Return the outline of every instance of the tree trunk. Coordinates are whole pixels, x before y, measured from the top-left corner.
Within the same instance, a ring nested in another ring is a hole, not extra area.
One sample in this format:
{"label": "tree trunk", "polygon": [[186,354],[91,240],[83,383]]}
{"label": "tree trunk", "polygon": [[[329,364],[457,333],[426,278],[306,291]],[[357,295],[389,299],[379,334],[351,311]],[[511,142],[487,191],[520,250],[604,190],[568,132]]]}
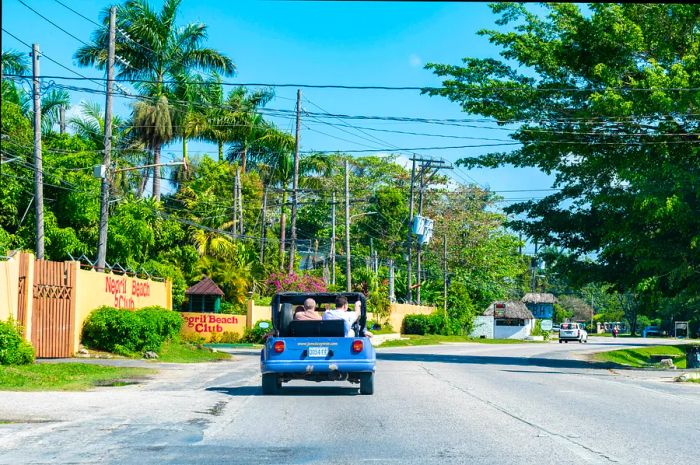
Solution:
{"label": "tree trunk", "polygon": [[241,168],[243,173],[247,172],[246,171],[246,166],[247,154],[248,148],[246,147],[245,146],[241,155]]}
{"label": "tree trunk", "polygon": [[285,189],[282,196],[281,214],[280,221],[280,269],[284,271],[285,255],[286,223],[285,206],[287,198],[287,194]]}
{"label": "tree trunk", "polygon": [[187,155],[188,155],[187,151],[188,149],[188,145],[187,147],[188,142],[186,137],[183,137],[183,146],[182,148],[183,160],[187,160]]}
{"label": "tree trunk", "polygon": [[223,142],[221,141],[217,141],[218,149],[218,161],[221,162],[223,161]]}
{"label": "tree trunk", "polygon": [[150,169],[146,169],[142,171],[142,175],[139,186],[138,191],[138,196],[140,199],[143,195],[147,186],[150,175]]}
{"label": "tree trunk", "polygon": [[159,143],[154,146],[154,156],[153,158],[154,162],[153,173],[153,189],[152,196],[156,201],[160,201],[160,165],[159,167],[160,161],[161,146]]}

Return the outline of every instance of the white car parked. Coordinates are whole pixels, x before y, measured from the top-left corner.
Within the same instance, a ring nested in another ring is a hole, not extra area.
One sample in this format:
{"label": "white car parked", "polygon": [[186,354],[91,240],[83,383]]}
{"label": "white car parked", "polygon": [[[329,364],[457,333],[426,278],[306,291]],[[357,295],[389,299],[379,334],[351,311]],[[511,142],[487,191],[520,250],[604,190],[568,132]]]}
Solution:
{"label": "white car parked", "polygon": [[587,342],[587,331],[583,327],[583,326],[577,323],[562,323],[560,327],[559,334],[559,343],[573,341],[577,341],[581,343]]}

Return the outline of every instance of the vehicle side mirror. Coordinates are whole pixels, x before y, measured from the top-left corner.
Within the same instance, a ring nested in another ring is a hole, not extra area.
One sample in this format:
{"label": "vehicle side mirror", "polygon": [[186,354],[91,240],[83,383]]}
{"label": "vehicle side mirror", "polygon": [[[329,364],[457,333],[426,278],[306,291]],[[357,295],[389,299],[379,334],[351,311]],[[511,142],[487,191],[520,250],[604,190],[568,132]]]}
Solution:
{"label": "vehicle side mirror", "polygon": [[268,329],[270,326],[270,324],[266,322],[260,322],[259,324],[258,322],[258,327],[262,329]]}

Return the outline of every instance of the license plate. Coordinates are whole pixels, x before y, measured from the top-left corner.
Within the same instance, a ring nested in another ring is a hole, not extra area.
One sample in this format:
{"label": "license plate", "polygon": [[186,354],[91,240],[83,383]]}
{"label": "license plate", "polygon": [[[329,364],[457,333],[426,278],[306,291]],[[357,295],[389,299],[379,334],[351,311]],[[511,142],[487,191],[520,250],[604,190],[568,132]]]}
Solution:
{"label": "license plate", "polygon": [[308,350],[308,356],[311,357],[326,357],[328,354],[328,347],[309,347]]}

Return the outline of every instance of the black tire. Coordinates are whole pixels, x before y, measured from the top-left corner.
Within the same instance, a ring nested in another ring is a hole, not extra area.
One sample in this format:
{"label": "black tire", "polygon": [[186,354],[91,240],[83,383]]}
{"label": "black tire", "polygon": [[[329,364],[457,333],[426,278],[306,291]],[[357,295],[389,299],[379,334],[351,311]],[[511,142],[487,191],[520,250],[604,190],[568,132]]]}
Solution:
{"label": "black tire", "polygon": [[365,395],[373,395],[374,389],[374,376],[373,372],[368,374],[363,374],[360,378],[360,394]]}
{"label": "black tire", "polygon": [[563,341],[568,344],[569,341],[567,340]]}
{"label": "black tire", "polygon": [[564,342],[561,340],[559,340],[560,345],[562,343]]}
{"label": "black tire", "polygon": [[280,385],[280,381],[278,376],[274,374],[262,374],[262,388],[263,394],[268,395],[273,395],[277,393]]}

